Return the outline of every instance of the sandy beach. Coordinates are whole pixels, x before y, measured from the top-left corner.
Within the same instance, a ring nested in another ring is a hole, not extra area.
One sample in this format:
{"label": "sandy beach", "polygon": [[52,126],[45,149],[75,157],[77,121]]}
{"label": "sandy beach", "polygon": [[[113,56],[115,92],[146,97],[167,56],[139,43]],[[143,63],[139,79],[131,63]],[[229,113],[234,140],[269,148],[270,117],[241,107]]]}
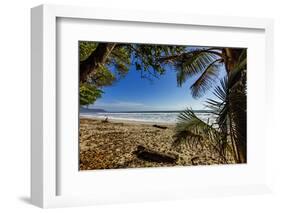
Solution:
{"label": "sandy beach", "polygon": [[[80,118],[80,170],[108,169],[127,168],[157,167],[170,166],[181,166],[200,165],[219,164],[219,162],[214,154],[203,148],[199,149],[192,149],[188,146],[183,144],[177,147],[172,146],[174,130],[174,125],[165,124],[165,125],[166,129],[161,129],[153,126],[153,124],[147,123],[109,120],[108,123],[98,119]],[[143,146],[151,150],[161,153],[178,157],[175,163],[152,162],[138,158],[138,156],[134,153],[138,146]]]}

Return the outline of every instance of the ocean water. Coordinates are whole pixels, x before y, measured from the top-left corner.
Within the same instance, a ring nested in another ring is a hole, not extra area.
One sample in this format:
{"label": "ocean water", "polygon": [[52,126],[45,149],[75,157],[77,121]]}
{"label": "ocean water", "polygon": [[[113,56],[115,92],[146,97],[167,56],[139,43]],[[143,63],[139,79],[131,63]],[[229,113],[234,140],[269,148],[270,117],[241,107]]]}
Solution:
{"label": "ocean water", "polygon": [[[137,121],[141,122],[158,123],[168,123],[173,124],[177,122],[180,111],[161,111],[147,112],[143,112],[139,111],[141,112],[80,112],[80,116],[82,117],[95,118],[103,119],[107,118],[110,120],[118,120]],[[213,123],[214,123],[215,119],[213,114],[208,111],[199,111],[194,113],[202,120],[206,122]]]}

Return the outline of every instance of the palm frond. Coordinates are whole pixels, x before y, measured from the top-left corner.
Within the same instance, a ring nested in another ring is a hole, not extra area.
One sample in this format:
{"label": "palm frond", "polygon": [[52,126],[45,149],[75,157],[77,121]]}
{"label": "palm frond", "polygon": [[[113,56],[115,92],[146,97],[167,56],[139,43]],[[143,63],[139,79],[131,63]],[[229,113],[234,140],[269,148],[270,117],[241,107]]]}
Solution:
{"label": "palm frond", "polygon": [[208,123],[206,123],[196,116],[194,112],[190,109],[185,109],[178,117],[179,121],[176,126],[176,133],[174,136],[175,139],[173,143],[174,146],[177,146],[182,143],[186,143],[192,147],[204,146],[208,148],[218,154],[218,158],[222,163],[227,163],[227,159],[226,157],[228,153],[229,153],[231,149],[226,139],[225,134],[221,132]]}
{"label": "palm frond", "polygon": [[174,135],[175,139],[174,144],[176,145],[180,143],[180,142],[184,142],[188,141],[190,143],[198,143],[207,138],[211,139],[212,138],[217,134],[216,130],[210,125],[206,123],[196,116],[194,112],[190,109],[187,109],[180,113],[178,117],[178,122],[176,126],[176,134]]}
{"label": "palm frond", "polygon": [[225,134],[227,134],[227,127],[228,123],[227,123],[229,108],[229,104],[228,97],[229,93],[228,82],[228,78],[226,77],[220,80],[220,85],[219,85],[215,88],[213,93],[217,99],[218,100],[211,99],[207,99],[206,103],[208,108],[212,109],[215,114],[217,115],[217,119],[216,122],[218,125],[221,131]]}
{"label": "palm frond", "polygon": [[199,73],[202,73],[208,66],[211,63],[219,57],[217,55],[211,52],[205,51],[198,49],[197,51],[197,49],[182,55],[177,61],[174,65],[176,69],[177,73],[177,82],[179,86],[183,86],[181,85],[186,81],[187,77],[189,77]]}
{"label": "palm frond", "polygon": [[214,82],[217,77],[219,72],[218,73],[219,68],[218,70],[219,65],[217,63],[222,59],[219,59],[215,60],[206,67],[203,72],[195,82],[190,86],[192,96],[195,98],[201,97],[205,92],[211,88]]}

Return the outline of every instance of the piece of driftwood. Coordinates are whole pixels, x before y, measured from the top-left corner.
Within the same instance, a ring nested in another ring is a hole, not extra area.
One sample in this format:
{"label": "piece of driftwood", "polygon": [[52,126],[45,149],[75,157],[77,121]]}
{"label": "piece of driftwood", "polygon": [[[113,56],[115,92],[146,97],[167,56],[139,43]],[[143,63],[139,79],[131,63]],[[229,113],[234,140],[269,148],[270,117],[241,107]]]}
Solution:
{"label": "piece of driftwood", "polygon": [[159,126],[161,125],[154,124],[153,127],[154,127],[162,129],[167,129],[169,127],[163,126]]}
{"label": "piece of driftwood", "polygon": [[170,154],[163,153],[157,152],[153,150],[144,147],[144,146],[138,145],[136,151],[133,152],[139,159],[151,162],[164,163],[174,163],[177,161],[178,157],[178,156]]}

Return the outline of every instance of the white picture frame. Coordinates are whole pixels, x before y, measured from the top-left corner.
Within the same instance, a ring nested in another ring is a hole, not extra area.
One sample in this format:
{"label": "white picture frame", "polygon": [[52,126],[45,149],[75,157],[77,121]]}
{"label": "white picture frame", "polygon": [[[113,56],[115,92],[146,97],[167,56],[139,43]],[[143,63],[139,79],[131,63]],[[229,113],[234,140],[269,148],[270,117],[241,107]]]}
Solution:
{"label": "white picture frame", "polygon": [[[83,205],[90,205],[100,203],[126,202],[130,201],[134,202],[146,200],[160,200],[204,196],[263,193],[271,191],[271,176],[269,155],[269,151],[265,151],[261,154],[264,158],[265,165],[258,170],[266,175],[253,184],[246,181],[231,185],[227,184],[207,185],[200,187],[200,183],[195,181],[192,188],[188,186],[180,188],[173,185],[166,190],[158,190],[162,183],[159,183],[158,188],[148,196],[140,193],[136,190],[135,195],[132,191],[124,191],[121,197],[119,193],[107,191],[103,195],[97,196],[84,194],[74,195],[70,194],[66,195],[62,194],[58,195],[59,175],[61,167],[58,164],[59,154],[57,144],[58,133],[57,128],[58,87],[61,82],[57,80],[57,51],[58,47],[57,38],[58,21],[60,18],[72,20],[76,19],[81,20],[117,21],[121,25],[127,22],[144,25],[153,23],[156,26],[165,26],[170,29],[174,26],[198,26],[202,28],[221,28],[226,29],[231,32],[231,30],[257,30],[263,33],[264,49],[264,53],[262,57],[264,61],[264,68],[261,72],[266,76],[265,87],[263,91],[265,95],[265,103],[268,110],[272,107],[272,100],[269,90],[274,87],[269,83],[273,77],[268,73],[273,73],[273,21],[269,19],[264,19],[233,17],[223,17],[196,15],[166,13],[147,11],[122,11],[105,8],[91,8],[68,6],[42,5],[31,9],[31,31],[32,80],[31,126],[31,200],[33,204],[44,208]],[[270,150],[270,142],[267,137],[271,130],[268,127],[262,147]],[[183,170],[176,168],[167,168],[181,174]],[[168,170],[161,170],[155,169],[163,175]],[[137,171],[138,175],[145,174],[145,171]],[[106,174],[114,175],[115,171]],[[211,168],[204,171],[207,172],[215,168]],[[96,174],[87,174],[87,176],[92,175]],[[170,176],[172,179],[176,176]]]}

